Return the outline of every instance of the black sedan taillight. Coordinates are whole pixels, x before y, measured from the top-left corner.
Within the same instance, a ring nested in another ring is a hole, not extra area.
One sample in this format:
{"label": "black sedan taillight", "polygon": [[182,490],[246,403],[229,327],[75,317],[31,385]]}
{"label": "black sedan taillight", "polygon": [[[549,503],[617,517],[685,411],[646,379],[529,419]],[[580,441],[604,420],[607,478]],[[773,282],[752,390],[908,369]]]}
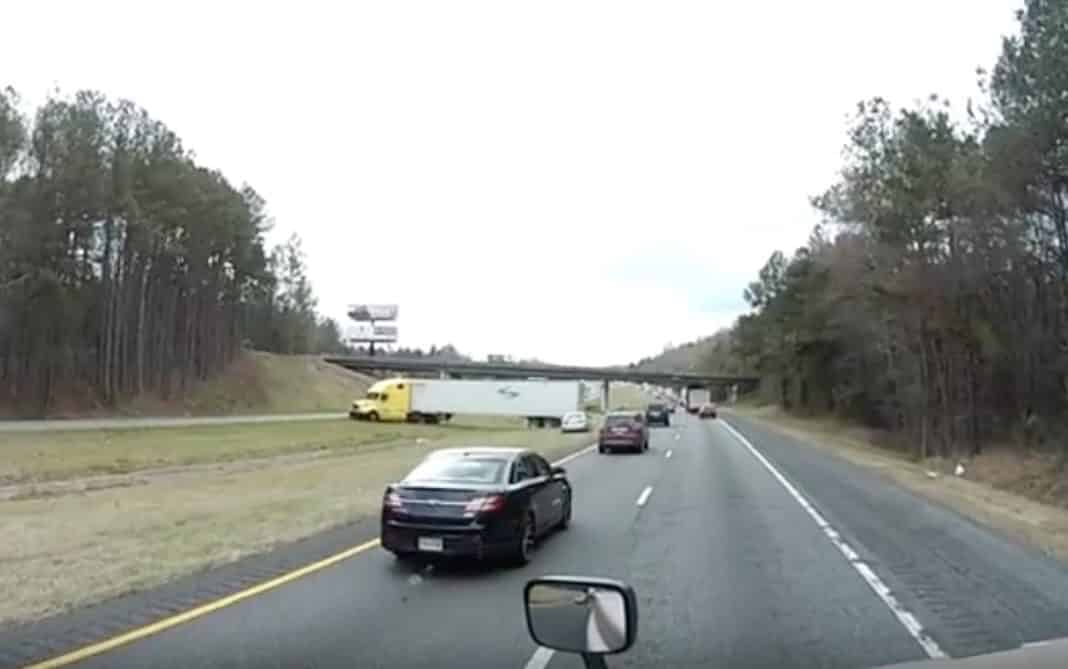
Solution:
{"label": "black sedan taillight", "polygon": [[402,498],[393,489],[387,489],[383,498],[383,510],[396,512],[402,510],[404,507]]}

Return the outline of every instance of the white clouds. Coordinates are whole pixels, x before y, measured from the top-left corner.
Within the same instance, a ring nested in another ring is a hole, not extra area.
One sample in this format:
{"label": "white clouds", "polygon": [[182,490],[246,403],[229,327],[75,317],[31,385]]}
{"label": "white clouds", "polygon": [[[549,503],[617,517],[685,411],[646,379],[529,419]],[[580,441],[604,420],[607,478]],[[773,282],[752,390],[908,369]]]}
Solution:
{"label": "white clouds", "polygon": [[[839,164],[845,117],[858,99],[881,94],[901,105],[935,90],[959,99],[973,91],[974,66],[991,64],[1018,2],[841,0],[819,3],[447,2],[303,2],[284,9],[265,3],[190,3],[158,5],[173,14],[160,21],[144,2],[70,2],[63,11],[29,2],[8,9],[22,29],[6,33],[5,75],[28,97],[40,97],[52,82],[132,98],[174,127],[205,163],[222,168],[234,181],[248,180],[268,199],[280,239],[295,229],[303,236],[321,306],[338,318],[349,301],[398,301],[404,344],[452,343],[473,353],[501,352],[590,365],[631,360],[730,323],[745,285],[775,247],[790,251],[804,241],[815,219],[806,198],[827,186]],[[49,25],[50,48],[40,49],[40,25]]]}

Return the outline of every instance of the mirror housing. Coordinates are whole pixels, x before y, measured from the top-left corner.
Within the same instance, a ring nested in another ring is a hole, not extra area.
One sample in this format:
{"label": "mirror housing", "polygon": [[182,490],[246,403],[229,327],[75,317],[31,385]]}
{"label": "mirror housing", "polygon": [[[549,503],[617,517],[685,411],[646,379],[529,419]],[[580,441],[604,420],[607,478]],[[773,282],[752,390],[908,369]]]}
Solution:
{"label": "mirror housing", "polygon": [[563,467],[555,465],[551,467],[551,475],[555,477],[556,476],[562,476],[566,475],[566,471]]}
{"label": "mirror housing", "polygon": [[533,640],[539,645],[556,650],[587,655],[620,654],[630,648],[636,639],[638,622],[637,598],[632,588],[623,582],[607,579],[561,576],[547,576],[529,581],[524,588],[524,602],[528,631]]}

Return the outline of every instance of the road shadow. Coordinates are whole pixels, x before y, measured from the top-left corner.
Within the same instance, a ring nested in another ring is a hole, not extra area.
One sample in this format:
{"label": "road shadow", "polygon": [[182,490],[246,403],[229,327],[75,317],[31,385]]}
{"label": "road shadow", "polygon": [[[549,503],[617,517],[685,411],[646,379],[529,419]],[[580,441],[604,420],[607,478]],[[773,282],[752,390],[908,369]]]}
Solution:
{"label": "road shadow", "polygon": [[438,580],[472,581],[492,578],[522,570],[537,564],[540,553],[550,547],[557,538],[559,531],[553,531],[538,539],[530,563],[526,565],[517,565],[504,558],[487,558],[480,560],[475,558],[422,556],[413,556],[393,560],[389,568],[391,573],[402,578],[415,578]]}

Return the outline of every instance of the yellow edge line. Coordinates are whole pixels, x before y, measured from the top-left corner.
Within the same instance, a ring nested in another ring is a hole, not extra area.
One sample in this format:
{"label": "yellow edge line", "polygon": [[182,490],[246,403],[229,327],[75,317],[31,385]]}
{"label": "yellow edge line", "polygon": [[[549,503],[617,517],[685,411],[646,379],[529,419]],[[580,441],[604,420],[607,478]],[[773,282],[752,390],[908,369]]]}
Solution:
{"label": "yellow edge line", "polygon": [[[375,538],[331,556],[233,594],[125,633],[38,663],[24,666],[23,669],[57,669],[112,650],[119,647],[159,633],[239,602],[258,595],[333,565],[379,545],[381,539]],[[597,444],[591,444],[555,462],[557,464],[572,460],[592,450]]]}
{"label": "yellow edge line", "polygon": [[305,566],[249,588],[189,610],[111,638],[44,661],[24,667],[24,669],[53,669],[69,665],[158,633],[258,595],[315,572],[319,571],[374,547],[379,545],[380,540],[376,538],[350,548],[319,561]]}

